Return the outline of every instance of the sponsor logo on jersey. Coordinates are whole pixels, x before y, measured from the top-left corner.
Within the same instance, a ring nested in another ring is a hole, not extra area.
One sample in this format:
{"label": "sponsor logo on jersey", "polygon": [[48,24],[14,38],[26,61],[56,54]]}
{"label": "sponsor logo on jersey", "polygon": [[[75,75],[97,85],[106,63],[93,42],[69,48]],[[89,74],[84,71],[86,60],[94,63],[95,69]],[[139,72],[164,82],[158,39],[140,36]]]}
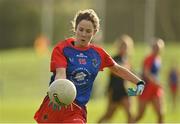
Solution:
{"label": "sponsor logo on jersey", "polygon": [[81,72],[77,73],[76,72],[75,78],[77,81],[81,81],[84,80],[87,75],[85,73]]}
{"label": "sponsor logo on jersey", "polygon": [[89,77],[90,79],[91,73],[85,68],[79,68],[75,70],[74,70],[71,75],[70,79],[72,80],[70,81],[73,81],[75,85],[83,85],[88,83],[89,81]]}
{"label": "sponsor logo on jersey", "polygon": [[77,53],[76,57],[82,57],[87,58],[87,56],[82,53],[78,54]]}

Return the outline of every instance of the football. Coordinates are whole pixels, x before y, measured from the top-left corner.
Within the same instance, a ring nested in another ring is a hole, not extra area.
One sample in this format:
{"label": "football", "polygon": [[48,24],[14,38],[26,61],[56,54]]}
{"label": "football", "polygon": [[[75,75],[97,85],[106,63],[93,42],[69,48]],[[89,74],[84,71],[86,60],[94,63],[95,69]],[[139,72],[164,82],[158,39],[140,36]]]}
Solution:
{"label": "football", "polygon": [[[76,96],[76,91],[77,93],[75,85],[70,80],[66,79],[58,79],[53,82],[51,84],[48,89],[48,95],[50,99],[53,103],[58,103],[62,105],[67,105],[71,104],[74,100]],[[59,102],[56,101],[58,100]]]}

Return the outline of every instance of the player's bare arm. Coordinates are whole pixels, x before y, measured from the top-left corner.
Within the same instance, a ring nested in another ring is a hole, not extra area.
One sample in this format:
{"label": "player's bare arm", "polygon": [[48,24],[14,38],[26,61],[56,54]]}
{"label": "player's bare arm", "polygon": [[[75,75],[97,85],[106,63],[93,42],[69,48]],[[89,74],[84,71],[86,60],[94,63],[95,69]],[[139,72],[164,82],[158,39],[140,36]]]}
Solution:
{"label": "player's bare arm", "polygon": [[115,65],[110,67],[111,72],[112,72],[118,76],[122,77],[122,78],[132,82],[136,84],[140,81],[142,80],[139,78],[131,72],[126,68],[125,68],[121,66],[116,63],[115,64]]}
{"label": "player's bare arm", "polygon": [[57,68],[56,71],[56,75],[55,79],[66,79],[66,68]]}

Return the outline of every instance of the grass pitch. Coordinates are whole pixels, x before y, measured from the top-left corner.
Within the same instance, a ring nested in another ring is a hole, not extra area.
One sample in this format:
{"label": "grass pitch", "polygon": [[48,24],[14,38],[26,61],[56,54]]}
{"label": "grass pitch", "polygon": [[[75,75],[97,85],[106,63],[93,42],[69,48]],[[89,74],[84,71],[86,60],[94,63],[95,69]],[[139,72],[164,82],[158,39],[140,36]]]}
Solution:
{"label": "grass pitch", "polygon": [[[49,67],[50,55],[39,56],[35,52],[33,48],[22,48],[20,49],[16,49],[10,50],[0,51],[0,122],[34,122],[33,117],[35,112],[39,107],[46,93],[51,73],[49,71]],[[180,63],[180,52],[179,48],[180,44],[167,44],[165,50],[163,54],[163,64],[160,77],[165,91],[164,102],[163,106],[165,114],[164,117],[166,122],[180,122],[180,117],[179,119],[180,112],[180,108],[178,105],[180,102],[180,98],[177,102],[177,107],[174,111],[172,108],[171,99],[169,89],[167,83],[167,75],[169,67],[175,62]],[[107,110],[105,110],[107,103],[104,93],[107,83],[108,77],[108,72],[107,68],[104,72],[100,72],[95,82],[93,90],[92,98],[87,106],[88,112],[88,122],[96,122],[103,114]],[[141,64],[143,58],[148,51],[147,46],[142,44],[137,44],[134,53],[132,57],[132,63],[135,71],[138,73],[140,72]],[[156,116],[150,104],[143,118],[140,122],[156,122]],[[126,117],[122,107],[121,106],[114,115],[110,122],[126,122]],[[133,114],[136,114],[137,105],[135,96],[132,99],[132,110]],[[112,55],[116,52],[110,48],[113,47],[106,44],[105,49]],[[106,76],[107,78],[101,78]]]}

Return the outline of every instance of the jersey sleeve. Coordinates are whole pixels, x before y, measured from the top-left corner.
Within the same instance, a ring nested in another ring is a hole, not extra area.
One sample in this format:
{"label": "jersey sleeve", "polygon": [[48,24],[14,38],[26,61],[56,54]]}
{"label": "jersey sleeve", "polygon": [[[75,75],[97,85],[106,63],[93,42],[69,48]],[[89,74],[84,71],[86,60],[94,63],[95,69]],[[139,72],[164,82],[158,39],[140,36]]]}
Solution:
{"label": "jersey sleeve", "polygon": [[152,57],[148,56],[150,57],[145,58],[144,63],[144,69],[146,69],[150,70],[151,69],[152,61]]}
{"label": "jersey sleeve", "polygon": [[56,70],[56,68],[62,68],[60,67],[66,68],[67,66],[67,62],[66,58],[63,53],[63,48],[65,47],[58,45],[53,49],[53,51],[51,56],[51,60],[50,67],[51,72],[55,72]]}

